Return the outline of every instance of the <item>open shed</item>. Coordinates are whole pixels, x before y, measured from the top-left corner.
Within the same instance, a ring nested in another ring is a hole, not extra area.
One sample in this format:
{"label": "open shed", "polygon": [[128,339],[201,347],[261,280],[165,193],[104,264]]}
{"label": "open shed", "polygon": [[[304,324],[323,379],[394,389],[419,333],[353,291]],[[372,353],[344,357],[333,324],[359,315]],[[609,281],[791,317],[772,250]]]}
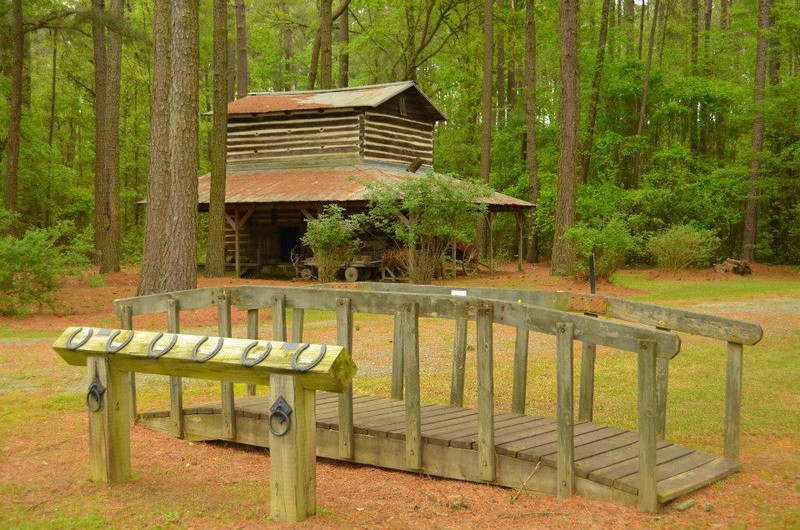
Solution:
{"label": "open shed", "polygon": [[[326,204],[336,203],[351,212],[367,206],[368,183],[385,183],[434,170],[433,133],[436,122],[445,120],[445,116],[412,81],[404,82],[331,90],[252,94],[230,103],[228,107],[226,202],[226,257],[238,274],[270,264],[290,263],[292,249],[298,246],[305,229],[305,220],[315,218]],[[497,212],[512,212],[516,217],[520,246],[522,214],[534,206],[528,202],[495,192],[485,200],[489,225]],[[202,212],[209,207],[210,174],[199,178],[199,207]]]}

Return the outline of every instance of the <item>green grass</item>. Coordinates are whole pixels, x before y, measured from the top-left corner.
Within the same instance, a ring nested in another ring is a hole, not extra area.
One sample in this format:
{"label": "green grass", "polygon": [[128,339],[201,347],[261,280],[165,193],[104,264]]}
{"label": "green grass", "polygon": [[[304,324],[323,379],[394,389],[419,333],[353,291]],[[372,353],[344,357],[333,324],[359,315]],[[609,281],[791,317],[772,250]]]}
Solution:
{"label": "green grass", "polygon": [[691,300],[695,301],[707,300],[761,298],[769,296],[800,296],[800,278],[788,280],[762,279],[754,276],[738,277],[723,282],[711,281],[704,282],[661,279],[649,277],[648,273],[642,272],[624,272],[615,274],[612,280],[614,284],[628,288],[645,291],[644,294],[631,296],[630,298],[654,303],[660,303],[683,300]]}

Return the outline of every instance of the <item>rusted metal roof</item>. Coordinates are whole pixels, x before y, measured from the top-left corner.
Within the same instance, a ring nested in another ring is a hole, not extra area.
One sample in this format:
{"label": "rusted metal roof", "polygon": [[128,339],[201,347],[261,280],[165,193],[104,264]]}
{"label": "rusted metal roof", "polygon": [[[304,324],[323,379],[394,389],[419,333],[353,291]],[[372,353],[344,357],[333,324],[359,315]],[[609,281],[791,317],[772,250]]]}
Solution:
{"label": "rusted metal roof", "polygon": [[326,90],[281,92],[263,92],[253,93],[229,103],[228,115],[245,114],[264,114],[289,111],[343,108],[375,108],[401,93],[411,90],[417,93],[424,101],[424,105],[431,114],[432,120],[443,121],[447,118],[420,89],[413,80],[401,82]]}
{"label": "rusted metal roof", "polygon": [[[291,205],[341,203],[360,205],[366,204],[369,191],[368,183],[386,183],[397,182],[409,176],[421,176],[404,170],[366,164],[328,168],[308,167],[287,168],[283,167],[256,169],[229,170],[226,179],[226,204],[278,204]],[[510,211],[534,208],[531,203],[496,192],[490,196],[481,200],[492,211]],[[199,178],[199,203],[206,206],[209,202],[210,186],[210,173]]]}

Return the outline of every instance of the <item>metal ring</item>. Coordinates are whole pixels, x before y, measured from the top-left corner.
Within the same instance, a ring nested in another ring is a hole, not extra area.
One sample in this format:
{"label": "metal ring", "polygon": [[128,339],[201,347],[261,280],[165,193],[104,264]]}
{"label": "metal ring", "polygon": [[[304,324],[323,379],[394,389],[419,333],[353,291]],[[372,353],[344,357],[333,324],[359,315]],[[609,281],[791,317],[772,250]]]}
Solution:
{"label": "metal ring", "polygon": [[[276,410],[270,414],[268,423],[270,432],[274,435],[278,437],[285,436],[283,435],[287,434],[291,427],[291,420],[288,414],[281,410]],[[286,428],[282,431],[278,431],[273,428],[273,417],[278,416],[279,424],[286,424]]]}
{"label": "metal ring", "polygon": [[297,363],[299,356],[304,350],[308,348],[309,344],[303,344],[296,350],[292,358],[291,362],[291,366],[293,370],[301,372],[305,372],[309,370],[315,366],[320,363],[325,356],[326,352],[326,346],[324,345],[320,346],[320,351],[317,357],[310,363],[301,367]]}
{"label": "metal ring", "polygon": [[199,351],[200,347],[208,340],[209,336],[203,336],[200,340],[194,347],[191,356],[193,361],[202,363],[207,361],[216,355],[221,349],[223,345],[224,340],[223,336],[218,338],[218,342],[216,346],[212,351],[207,354],[201,354]]}
{"label": "metal ring", "polygon": [[160,331],[150,342],[148,346],[147,353],[148,358],[159,358],[168,352],[173,348],[176,343],[178,339],[178,335],[174,333],[172,340],[168,344],[162,351],[158,352],[155,351],[155,346],[159,340],[163,337],[164,333]]}
{"label": "metal ring", "polygon": [[252,367],[258,364],[268,357],[270,353],[273,345],[269,342],[266,343],[265,350],[263,353],[254,359],[248,359],[248,354],[260,343],[257,339],[246,346],[243,351],[241,357],[241,362],[243,366],[248,367]]}
{"label": "metal ring", "polygon": [[[106,390],[99,381],[96,376],[91,385],[89,386],[86,397],[86,404],[88,409],[92,412],[98,412],[102,406],[102,398]],[[89,398],[95,398],[92,400]]]}
{"label": "metal ring", "polygon": [[122,343],[115,347],[113,345],[113,340],[119,335],[120,335],[122,330],[117,330],[112,333],[107,341],[106,340],[105,351],[107,353],[116,353],[118,352],[130,343],[134,335],[134,333],[131,329],[128,336]]}
{"label": "metal ring", "polygon": [[86,337],[77,344],[73,344],[72,342],[77,335],[83,330],[83,327],[80,327],[73,331],[67,339],[65,346],[68,350],[76,350],[86,344],[93,334],[93,328],[89,328]]}

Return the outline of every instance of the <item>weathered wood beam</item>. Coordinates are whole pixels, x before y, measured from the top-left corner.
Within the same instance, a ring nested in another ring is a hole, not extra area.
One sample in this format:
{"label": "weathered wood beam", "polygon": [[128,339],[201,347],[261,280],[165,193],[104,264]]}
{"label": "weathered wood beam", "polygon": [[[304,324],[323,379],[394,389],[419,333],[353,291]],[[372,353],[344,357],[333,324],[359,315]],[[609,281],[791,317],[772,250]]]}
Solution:
{"label": "weathered wood beam", "polygon": [[477,345],[476,349],[477,359],[478,401],[478,464],[482,481],[491,482],[496,479],[496,453],[494,439],[494,411],[493,340],[493,306],[487,303],[482,305],[478,308],[476,317]]}
{"label": "weathered wood beam", "polygon": [[406,439],[405,448],[407,469],[418,470],[422,468],[422,448],[420,388],[419,353],[419,327],[418,323],[419,313],[418,303],[413,302],[403,304],[403,340],[406,422]]}
{"label": "weathered wood beam", "polygon": [[638,420],[639,442],[639,467],[638,506],[640,510],[654,513],[658,510],[657,487],[657,426],[656,358],[655,345],[652,340],[639,340],[640,345],[638,355]]}
{"label": "weathered wood beam", "polygon": [[[339,456],[344,459],[352,459],[354,455],[354,431],[353,408],[353,388],[351,383],[339,396]],[[348,351],[352,352],[353,334],[353,316],[351,303],[349,298],[338,298],[336,319],[337,325],[337,342]]]}
{"label": "weathered wood beam", "polygon": [[567,498],[573,495],[575,488],[574,453],[573,382],[573,349],[574,325],[570,323],[558,323],[557,328],[557,437],[557,483],[556,488],[558,497]]}

